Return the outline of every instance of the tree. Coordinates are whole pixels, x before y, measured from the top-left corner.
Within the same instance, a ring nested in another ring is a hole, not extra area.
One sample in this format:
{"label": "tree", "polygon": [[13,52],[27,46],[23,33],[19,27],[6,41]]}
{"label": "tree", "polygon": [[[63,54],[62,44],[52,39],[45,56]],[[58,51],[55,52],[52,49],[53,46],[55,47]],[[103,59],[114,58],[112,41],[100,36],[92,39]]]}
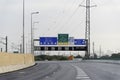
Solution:
{"label": "tree", "polygon": [[111,58],[120,58],[120,54],[119,53],[117,54],[113,53],[111,56]]}
{"label": "tree", "polygon": [[109,59],[111,57],[109,55],[105,55],[100,57],[102,59]]}
{"label": "tree", "polygon": [[76,56],[74,57],[76,58],[82,58],[82,56],[78,55]]}

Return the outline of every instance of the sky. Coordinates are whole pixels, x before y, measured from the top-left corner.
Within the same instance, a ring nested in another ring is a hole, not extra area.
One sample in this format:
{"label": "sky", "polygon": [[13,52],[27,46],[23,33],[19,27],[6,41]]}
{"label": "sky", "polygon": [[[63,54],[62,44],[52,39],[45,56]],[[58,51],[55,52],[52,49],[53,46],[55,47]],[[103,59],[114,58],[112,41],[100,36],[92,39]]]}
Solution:
{"label": "sky", "polygon": [[[51,36],[57,36],[58,33],[68,33],[70,37],[71,36],[79,39],[80,38],[85,38],[85,8],[78,5],[85,5],[85,0],[25,0],[25,43],[27,52],[31,51],[30,50],[30,36],[31,20],[30,22],[32,12],[39,12],[39,14],[37,14],[33,15],[34,38],[44,37]],[[105,55],[106,54],[111,54],[107,52],[120,52],[120,26],[120,4],[120,0],[91,0],[91,6],[93,5],[97,5],[97,7],[92,7],[91,10],[91,53],[92,51],[92,42],[96,43],[95,44],[95,49],[96,53],[99,52],[99,46],[101,46],[101,48]],[[14,50],[13,46],[14,47],[18,47],[22,42],[22,5],[23,7],[22,1],[24,0],[0,0],[0,39],[2,41],[4,41],[4,39],[1,39],[1,37],[3,38],[6,36],[8,36],[8,48],[10,52]],[[4,50],[4,45],[2,44],[0,44],[0,48],[3,48]]]}

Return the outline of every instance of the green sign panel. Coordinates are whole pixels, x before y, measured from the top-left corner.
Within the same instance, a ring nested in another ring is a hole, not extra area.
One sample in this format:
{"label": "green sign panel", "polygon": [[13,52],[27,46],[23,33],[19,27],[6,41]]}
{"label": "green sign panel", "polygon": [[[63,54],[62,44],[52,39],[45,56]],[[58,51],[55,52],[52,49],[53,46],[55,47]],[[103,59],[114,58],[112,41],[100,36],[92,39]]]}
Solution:
{"label": "green sign panel", "polygon": [[69,35],[67,34],[58,34],[58,45],[68,45],[68,39]]}

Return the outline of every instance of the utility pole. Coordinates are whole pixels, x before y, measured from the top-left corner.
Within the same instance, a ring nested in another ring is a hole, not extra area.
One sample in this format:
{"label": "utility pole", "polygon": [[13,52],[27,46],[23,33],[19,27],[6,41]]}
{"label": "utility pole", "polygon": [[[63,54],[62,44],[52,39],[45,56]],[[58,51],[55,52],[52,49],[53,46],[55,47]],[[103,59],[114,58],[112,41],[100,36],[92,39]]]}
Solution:
{"label": "utility pole", "polygon": [[22,44],[20,44],[20,53],[22,53]]}
{"label": "utility pole", "polygon": [[85,38],[86,39],[88,40],[87,48],[88,50],[86,53],[85,57],[88,58],[89,58],[90,54],[90,0],[86,0],[86,25]]}
{"label": "utility pole", "polygon": [[7,48],[8,44],[8,39],[6,35],[6,45],[5,43],[6,47],[6,53],[8,50],[8,46]]}
{"label": "utility pole", "polygon": [[85,34],[85,38],[87,41],[87,50],[85,54],[85,58],[89,58],[90,54],[90,8],[96,6],[96,5],[91,6],[90,4],[90,0],[86,0],[86,5],[85,6],[83,5],[79,5],[86,8],[86,21]]}
{"label": "utility pole", "polygon": [[97,58],[97,54],[95,52],[95,45],[93,41],[93,55],[94,59]]}
{"label": "utility pole", "polygon": [[28,46],[27,48],[28,44],[26,42],[26,53],[28,53]]}
{"label": "utility pole", "polygon": [[[0,37],[6,41],[2,42],[4,41],[0,41],[0,43],[1,43],[5,45],[5,52],[8,52],[8,40],[7,36],[4,38]],[[1,50],[2,52],[2,47]]]}
{"label": "utility pole", "polygon": [[99,59],[102,55],[101,48],[101,44],[99,47]]}
{"label": "utility pole", "polygon": [[1,47],[1,51],[2,53],[2,49]]}
{"label": "utility pole", "polygon": [[95,55],[94,46],[94,41],[93,44],[93,55]]}

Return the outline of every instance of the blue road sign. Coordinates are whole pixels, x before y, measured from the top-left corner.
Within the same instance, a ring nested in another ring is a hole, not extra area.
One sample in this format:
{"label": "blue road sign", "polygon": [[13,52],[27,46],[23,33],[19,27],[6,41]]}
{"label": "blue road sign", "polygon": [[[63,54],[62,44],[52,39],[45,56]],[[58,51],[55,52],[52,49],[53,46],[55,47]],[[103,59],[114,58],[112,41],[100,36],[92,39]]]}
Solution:
{"label": "blue road sign", "polygon": [[74,45],[74,37],[69,37],[69,41],[68,39],[69,42],[69,45]]}
{"label": "blue road sign", "polygon": [[86,45],[86,40],[84,39],[74,39],[74,45]]}
{"label": "blue road sign", "polygon": [[40,40],[40,45],[57,45],[57,37],[40,37],[39,42]]}

